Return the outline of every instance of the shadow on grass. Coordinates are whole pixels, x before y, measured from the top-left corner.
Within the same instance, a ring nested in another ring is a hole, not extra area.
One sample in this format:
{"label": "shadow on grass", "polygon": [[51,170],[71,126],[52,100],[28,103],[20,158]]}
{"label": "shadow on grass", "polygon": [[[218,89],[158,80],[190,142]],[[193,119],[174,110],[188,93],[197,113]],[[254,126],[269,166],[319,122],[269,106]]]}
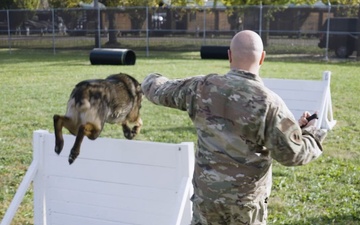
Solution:
{"label": "shadow on grass", "polygon": [[144,128],[142,131],[143,134],[156,132],[163,131],[177,133],[190,133],[194,135],[196,135],[196,131],[194,127],[192,126],[184,126],[182,127],[178,127],[160,128]]}
{"label": "shadow on grass", "polygon": [[338,216],[328,217],[325,216],[321,217],[307,218],[305,221],[288,223],[284,223],[287,225],[356,225],[360,224],[360,219],[359,215],[355,216],[349,215],[336,215]]}
{"label": "shadow on grass", "polygon": [[[90,46],[75,48],[58,48],[55,52],[50,48],[42,48],[12,49],[11,51],[3,49],[0,52],[0,65],[5,63],[8,64],[15,64],[19,62],[34,62],[38,61],[49,62],[59,62],[59,60],[63,61],[65,66],[74,65],[84,65],[84,60],[90,63],[89,60],[90,51],[94,48]],[[165,46],[161,48],[152,46],[147,54],[145,47],[138,47],[130,48],[135,52],[137,59],[150,59],[167,60],[171,59],[182,60],[220,60],[218,59],[201,59],[200,53],[200,49],[174,48],[167,48]],[[273,62],[309,63],[320,64],[327,64],[345,63],[351,66],[358,66],[356,55],[353,55],[348,58],[344,59],[337,58],[334,54],[330,53],[327,61],[322,54],[276,54],[267,51],[266,61]],[[74,62],[74,60],[82,61],[78,63]],[[225,59],[220,59],[222,61],[228,61]],[[71,65],[67,63],[71,61]]]}
{"label": "shadow on grass", "polygon": [[28,50],[20,49],[14,49],[10,52],[4,51],[0,51],[0,65],[5,64],[10,65],[24,62],[28,63],[35,62],[33,63],[40,62],[58,62],[61,60],[66,66],[70,63],[74,64],[75,60],[82,61],[90,56],[88,56],[89,51],[70,51],[58,52],[54,54],[50,51],[35,49],[26,49]]}
{"label": "shadow on grass", "polygon": [[[86,60],[90,63],[89,58],[92,48],[84,48],[74,49],[73,48],[65,49],[67,48],[57,49],[54,53],[52,49],[33,49],[30,48],[26,49],[12,49],[11,51],[5,50],[0,51],[0,64],[15,64],[21,62],[34,62],[38,61],[47,62],[59,62],[59,59],[65,63],[76,60]],[[171,59],[184,60],[201,60],[200,51],[176,51],[172,50],[166,51],[166,49],[156,50],[151,49],[147,54],[145,48],[133,48],[132,50],[135,52],[137,59],[152,59],[167,60]]]}
{"label": "shadow on grass", "polygon": [[339,58],[334,55],[330,54],[327,60],[324,55],[314,54],[267,54],[265,61],[274,62],[283,62],[300,63],[327,64],[345,63],[350,66],[358,66],[358,61],[356,57],[357,56],[351,56],[348,58]]}

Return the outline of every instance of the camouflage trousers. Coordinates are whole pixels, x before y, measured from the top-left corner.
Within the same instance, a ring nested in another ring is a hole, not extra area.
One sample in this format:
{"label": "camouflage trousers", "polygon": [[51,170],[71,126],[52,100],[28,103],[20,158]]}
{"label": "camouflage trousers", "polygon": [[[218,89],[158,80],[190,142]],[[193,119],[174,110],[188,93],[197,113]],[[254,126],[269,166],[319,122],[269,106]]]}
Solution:
{"label": "camouflage trousers", "polygon": [[193,201],[193,216],[192,220],[191,225],[266,225],[267,215],[267,199],[264,199],[260,202],[250,202],[240,205],[225,205],[221,203],[217,203],[202,201]]}

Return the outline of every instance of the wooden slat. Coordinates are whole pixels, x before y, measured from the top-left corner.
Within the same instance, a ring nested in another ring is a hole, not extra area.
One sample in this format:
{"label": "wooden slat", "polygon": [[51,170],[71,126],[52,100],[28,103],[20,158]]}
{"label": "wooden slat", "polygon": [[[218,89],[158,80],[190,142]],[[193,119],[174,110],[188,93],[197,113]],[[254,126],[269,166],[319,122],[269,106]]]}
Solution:
{"label": "wooden slat", "polygon": [[152,166],[137,164],[129,164],[106,161],[102,161],[83,159],[76,160],[70,167],[61,157],[53,156],[46,157],[47,166],[45,168],[48,176],[60,176],[81,179],[115,183],[119,183],[131,185],[140,186],[174,189],[179,184],[178,177],[176,177],[176,167],[164,167]]}
{"label": "wooden slat", "polygon": [[101,219],[95,219],[86,217],[82,217],[75,215],[62,214],[56,213],[54,213],[50,216],[52,216],[51,221],[51,225],[135,225],[132,223],[121,223],[118,221],[108,221]]}
{"label": "wooden slat", "polygon": [[[86,205],[93,206],[100,209],[100,208],[116,210],[119,213],[123,212],[125,213],[130,211],[131,212],[145,213],[167,217],[171,216],[173,214],[177,199],[175,194],[169,199],[164,200],[161,196],[157,196],[160,201],[154,200],[147,200],[136,197],[131,197],[108,194],[101,194],[92,192],[78,191],[63,189],[53,188],[48,190],[48,202],[60,202],[64,203],[68,205]],[[67,209],[63,209],[63,211],[59,211],[57,212],[65,214],[69,211]]]}
{"label": "wooden slat", "polygon": [[[177,163],[177,156],[176,151],[179,147],[175,144],[157,143],[147,142],[132,140],[117,139],[103,138],[99,138],[93,141],[88,139],[85,137],[80,150],[80,154],[77,160],[79,159],[92,159],[100,161],[110,161],[128,163],[132,163],[148,165],[152,165],[170,167]],[[64,135],[64,148],[60,155],[67,158],[74,143],[75,137],[71,135]],[[47,134],[46,147],[49,151],[45,153],[49,155],[57,155],[53,150],[55,141],[54,134]],[[67,164],[67,159],[65,159],[63,164]],[[75,165],[77,161],[74,162]]]}
{"label": "wooden slat", "polygon": [[[49,212],[51,216],[54,214],[59,214],[71,216],[84,217],[90,219],[102,221],[108,221],[115,222],[119,224],[126,224],[153,225],[170,225],[171,218],[162,215],[156,214],[151,214],[138,211],[120,211],[112,208],[108,208],[89,205],[79,204],[70,204],[62,201],[60,202],[52,201],[50,203]],[[60,217],[62,224],[68,224],[66,220]],[[56,218],[51,218],[52,221]]]}
{"label": "wooden slat", "polygon": [[321,80],[317,81],[303,80],[281,79],[264,78],[263,80],[265,85],[266,86],[277,94],[283,99],[287,106],[294,115],[295,119],[299,119],[304,111],[308,111],[311,113],[317,112],[321,114],[321,110],[323,110],[323,103],[325,100],[326,93],[328,85],[326,81]]}
{"label": "wooden slat", "polygon": [[56,189],[77,191],[82,192],[86,192],[94,194],[105,195],[111,195],[120,197],[137,198],[141,199],[145,201],[154,201],[165,202],[169,199],[174,199],[175,191],[171,189],[161,189],[157,187],[151,187],[137,186],[126,184],[107,182],[96,181],[83,179],[79,179],[66,177],[48,176],[44,179],[46,179],[46,189]]}
{"label": "wooden slat", "polygon": [[263,78],[264,83],[268,88],[273,89],[271,88],[277,89],[302,90],[303,92],[310,91],[319,90],[323,90],[325,89],[327,84],[325,81],[321,80],[307,80],[287,79],[267,78]]}

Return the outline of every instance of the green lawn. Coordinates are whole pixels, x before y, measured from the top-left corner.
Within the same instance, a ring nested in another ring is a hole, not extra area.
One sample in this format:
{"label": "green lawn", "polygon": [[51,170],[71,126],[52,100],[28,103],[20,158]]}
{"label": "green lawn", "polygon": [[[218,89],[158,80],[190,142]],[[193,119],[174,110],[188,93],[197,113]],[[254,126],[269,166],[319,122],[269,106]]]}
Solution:
{"label": "green lawn", "polygon": [[[198,52],[175,53],[151,52],[150,57],[146,58],[143,53],[139,54],[135,66],[92,66],[89,62],[88,52],[59,52],[55,55],[35,51],[31,52],[17,52],[15,48],[10,55],[7,50],[0,50],[0,201],[0,219],[4,216],[6,210],[32,159],[32,131],[39,129],[46,129],[52,132],[52,114],[64,114],[67,100],[74,85],[81,80],[95,78],[103,78],[110,74],[121,72],[129,73],[141,81],[149,72],[158,72],[173,78],[178,78],[215,72],[223,74],[229,70],[227,60],[201,60]],[[266,77],[321,80],[323,70],[332,70],[331,87],[334,118],[338,121],[336,126],[328,135],[324,145],[324,154],[316,161],[306,166],[290,168],[274,163],[274,178],[272,195],[270,199],[269,224],[306,225],[330,224],[339,225],[351,225],[360,224],[360,140],[358,135],[360,130],[360,105],[360,63],[351,60],[340,62],[324,62],[320,57],[311,59],[289,56],[277,57],[269,54],[269,58],[262,67],[261,76]],[[141,112],[144,124],[141,134],[136,138],[140,140],[179,143],[185,141],[196,141],[195,133],[190,120],[184,112],[153,105],[145,99]],[[20,225],[33,224],[32,216],[32,190],[29,190],[13,222]],[[120,126],[106,124],[102,137],[124,138]]]}

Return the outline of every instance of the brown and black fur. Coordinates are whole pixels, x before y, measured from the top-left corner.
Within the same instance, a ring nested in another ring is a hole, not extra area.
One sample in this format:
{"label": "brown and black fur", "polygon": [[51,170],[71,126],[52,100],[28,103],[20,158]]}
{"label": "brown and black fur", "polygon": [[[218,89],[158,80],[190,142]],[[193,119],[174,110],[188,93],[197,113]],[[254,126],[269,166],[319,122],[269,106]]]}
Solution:
{"label": "brown and black fur", "polygon": [[[69,163],[72,164],[79,154],[82,141],[85,136],[94,141],[100,134],[103,129],[105,123],[116,124],[122,124],[124,136],[128,139],[133,139],[140,131],[142,125],[142,121],[140,117],[140,111],[143,94],[141,90],[141,84],[135,78],[123,73],[111,75],[105,79],[87,80],[81,82],[76,85],[71,94],[67,106],[67,113],[63,116],[57,115],[53,115],[55,136],[55,153],[60,154],[63,148],[64,142],[62,132],[63,127],[67,128],[69,132],[77,137],[69,155]],[[131,129],[129,124],[135,124]]]}

